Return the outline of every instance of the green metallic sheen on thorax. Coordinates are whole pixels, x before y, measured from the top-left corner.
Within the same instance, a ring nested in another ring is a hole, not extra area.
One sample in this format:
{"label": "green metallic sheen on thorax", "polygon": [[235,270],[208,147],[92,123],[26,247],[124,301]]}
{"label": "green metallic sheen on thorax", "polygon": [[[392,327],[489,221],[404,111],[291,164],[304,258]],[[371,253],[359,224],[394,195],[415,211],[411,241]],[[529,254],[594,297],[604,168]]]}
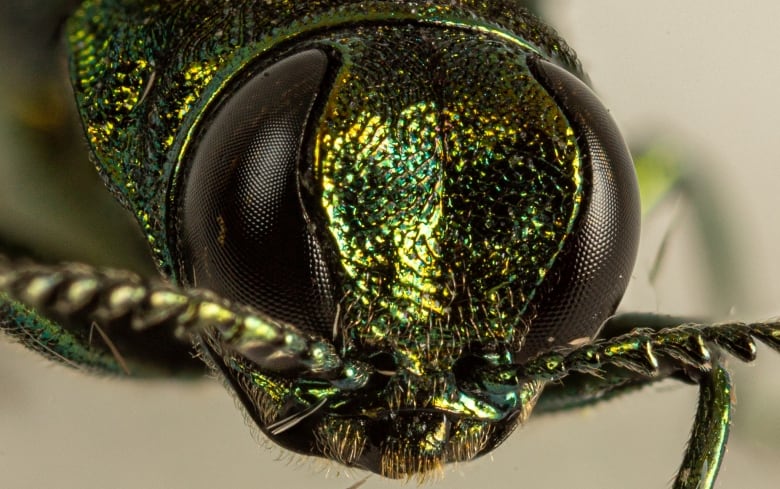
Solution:
{"label": "green metallic sheen on thorax", "polygon": [[582,196],[580,157],[573,130],[555,102],[529,72],[524,60],[534,52],[521,42],[509,42],[491,33],[476,33],[462,28],[375,26],[332,37],[344,60],[316,133],[315,180],[321,181],[323,206],[344,267],[342,313],[340,318],[357,351],[394,350],[404,368],[416,373],[447,370],[470,344],[501,355],[519,351],[529,322],[526,309],[572,228]]}
{"label": "green metallic sheen on thorax", "polygon": [[240,69],[281,43],[309,37],[325,29],[359,24],[416,22],[442,26],[461,26],[524,42],[544,56],[556,60],[578,75],[580,67],[570,49],[548,28],[511,1],[478,2],[418,1],[399,2],[319,1],[179,1],[98,0],[85,2],[68,24],[72,80],[87,136],[102,174],[119,199],[136,215],[149,241],[161,270],[176,280],[168,217],[175,193],[175,175],[204,111]]}

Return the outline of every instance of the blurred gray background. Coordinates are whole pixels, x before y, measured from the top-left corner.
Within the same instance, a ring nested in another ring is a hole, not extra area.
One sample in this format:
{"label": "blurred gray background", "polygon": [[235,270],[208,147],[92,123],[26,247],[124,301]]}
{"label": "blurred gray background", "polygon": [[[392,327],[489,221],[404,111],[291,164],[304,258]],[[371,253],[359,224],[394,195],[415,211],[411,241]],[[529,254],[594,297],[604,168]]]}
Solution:
{"label": "blurred gray background", "polygon": [[[710,276],[700,258],[701,239],[687,233],[696,217],[684,204],[667,206],[667,217],[653,217],[656,229],[650,231],[623,309],[757,319],[780,315],[780,257],[776,247],[780,236],[780,149],[777,135],[780,118],[780,34],[777,30],[780,2],[736,2],[724,0],[653,1],[553,0],[546,2],[547,18],[579,53],[594,86],[632,144],[658,138],[690,156],[693,172],[708,182],[718,203],[714,211],[733,245],[732,298],[712,300]],[[0,486],[12,488],[201,488],[308,487],[345,488],[366,476],[334,465],[292,457],[272,446],[264,447],[255,442],[234,404],[218,382],[136,382],[85,376],[41,359],[20,347],[0,340]],[[443,482],[433,482],[432,487],[526,487],[667,488],[680,461],[695,410],[696,389],[669,381],[606,405],[551,417],[534,418],[489,457],[449,469]],[[780,356],[762,347],[756,364],[744,367],[733,361],[738,398],[737,415],[718,488],[777,488],[780,478]],[[9,187],[17,172],[13,134],[0,130],[0,206],[6,215],[14,208]],[[647,280],[662,235],[671,235],[656,283]],[[402,483],[371,476],[363,487],[401,487]],[[27,220],[27,228],[44,227]]]}

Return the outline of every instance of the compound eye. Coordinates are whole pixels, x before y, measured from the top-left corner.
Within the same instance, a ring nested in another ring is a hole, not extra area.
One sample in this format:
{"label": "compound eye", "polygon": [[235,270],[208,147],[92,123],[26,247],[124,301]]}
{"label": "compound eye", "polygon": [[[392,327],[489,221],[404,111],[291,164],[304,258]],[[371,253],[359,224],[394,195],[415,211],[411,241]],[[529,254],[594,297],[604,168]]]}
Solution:
{"label": "compound eye", "polygon": [[579,216],[564,246],[545,279],[534,303],[537,315],[526,338],[521,357],[527,358],[547,349],[594,337],[602,324],[616,309],[630,278],[637,252],[640,222],[638,185],[631,156],[613,119],[588,86],[564,69],[539,58],[529,60],[532,72],[561,108],[576,134],[581,154],[584,194]]}
{"label": "compound eye", "polygon": [[255,307],[279,320],[287,321],[307,330],[330,330],[333,318],[331,273],[318,236],[307,209],[303,178],[308,166],[307,133],[313,108],[326,78],[329,58],[322,51],[313,49],[291,55],[250,76],[207,118],[185,175],[179,216],[180,266],[190,285],[210,289],[225,297]]}

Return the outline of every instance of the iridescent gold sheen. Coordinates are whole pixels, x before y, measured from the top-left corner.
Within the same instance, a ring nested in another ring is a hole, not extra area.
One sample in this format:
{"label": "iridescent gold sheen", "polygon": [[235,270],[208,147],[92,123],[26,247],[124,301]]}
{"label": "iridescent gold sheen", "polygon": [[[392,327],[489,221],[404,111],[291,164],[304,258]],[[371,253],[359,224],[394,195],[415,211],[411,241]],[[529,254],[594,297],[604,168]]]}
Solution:
{"label": "iridescent gold sheen", "polygon": [[555,102],[528,71],[524,60],[534,54],[521,44],[462,29],[383,26],[332,41],[350,62],[340,70],[316,131],[315,179],[322,182],[322,202],[344,266],[344,329],[360,348],[401,350],[407,361],[402,366],[418,374],[448,368],[471,341],[515,351],[522,340],[522,323],[525,307],[546,275],[576,217],[582,195],[579,151],[571,128]]}

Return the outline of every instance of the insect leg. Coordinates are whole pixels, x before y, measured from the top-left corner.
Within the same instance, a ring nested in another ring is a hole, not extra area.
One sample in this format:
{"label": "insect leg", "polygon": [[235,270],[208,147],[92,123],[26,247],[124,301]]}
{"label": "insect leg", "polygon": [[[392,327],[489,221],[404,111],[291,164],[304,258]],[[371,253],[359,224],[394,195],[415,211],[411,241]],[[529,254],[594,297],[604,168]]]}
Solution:
{"label": "insect leg", "polygon": [[39,315],[34,309],[16,301],[11,300],[5,294],[0,294],[0,330],[29,348],[51,359],[77,369],[85,369],[98,372],[115,374],[130,373],[128,367],[117,357],[99,348],[90,346],[91,342],[85,342],[74,333],[68,330],[58,323]]}
{"label": "insect leg", "polygon": [[733,406],[733,391],[729,374],[717,358],[712,361],[712,368],[701,373],[699,377],[699,398],[696,417],[682,464],[678,472],[673,489],[711,489],[714,485],[725,452]]}
{"label": "insect leg", "polygon": [[[571,372],[563,379],[558,382],[547,385],[534,410],[535,415],[567,410],[594,404],[612,399],[621,395],[634,392],[654,382],[673,377],[685,381],[690,381],[689,377],[665,357],[659,357],[658,373],[652,377],[612,365],[605,365],[600,368],[598,374],[578,372]],[[638,328],[649,329],[657,331],[690,322],[684,318],[652,314],[630,313],[609,318],[598,336],[603,339],[610,339],[630,333]]]}
{"label": "insect leg", "polygon": [[[544,354],[521,367],[522,371],[517,373],[518,378],[546,380],[552,384],[552,401],[548,401],[547,411],[586,404],[635,388],[658,379],[674,376],[697,383],[700,387],[699,404],[691,438],[674,487],[680,489],[712,487],[720,465],[728,433],[732,402],[732,389],[728,374],[720,363],[723,350],[744,361],[753,361],[756,352],[755,337],[780,352],[780,321],[757,323],[726,323],[718,325],[685,324],[657,331],[641,328],[619,336],[594,342],[568,352]],[[575,382],[567,385],[567,378],[571,376]],[[583,380],[590,375],[594,381]]]}

